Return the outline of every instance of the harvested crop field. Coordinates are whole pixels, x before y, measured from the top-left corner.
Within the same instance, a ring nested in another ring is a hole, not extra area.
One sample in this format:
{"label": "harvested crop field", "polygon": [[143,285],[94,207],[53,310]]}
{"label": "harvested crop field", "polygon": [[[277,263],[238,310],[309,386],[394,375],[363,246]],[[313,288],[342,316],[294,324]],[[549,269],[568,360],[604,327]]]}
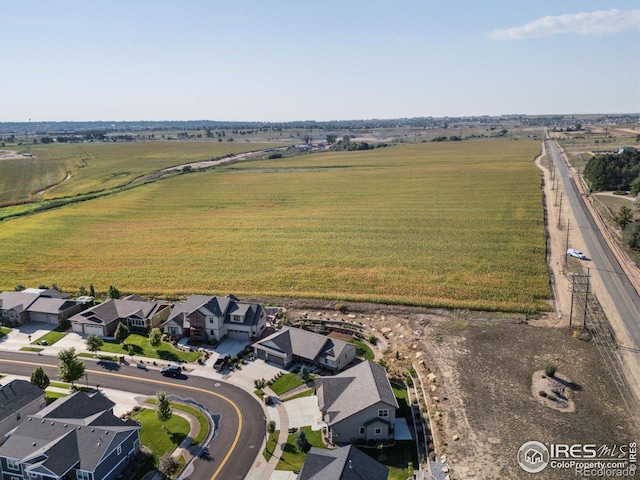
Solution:
{"label": "harvested crop field", "polygon": [[539,171],[532,162],[541,145],[536,141],[482,140],[474,141],[404,145],[361,152],[338,152],[250,162],[175,177],[106,197],[23,218],[3,222],[0,232],[0,277],[5,289],[18,284],[52,284],[73,291],[79,286],[93,284],[99,292],[114,284],[123,292],[171,295],[206,292],[340,299],[496,310],[528,311],[546,309],[550,295],[545,258],[545,240]]}

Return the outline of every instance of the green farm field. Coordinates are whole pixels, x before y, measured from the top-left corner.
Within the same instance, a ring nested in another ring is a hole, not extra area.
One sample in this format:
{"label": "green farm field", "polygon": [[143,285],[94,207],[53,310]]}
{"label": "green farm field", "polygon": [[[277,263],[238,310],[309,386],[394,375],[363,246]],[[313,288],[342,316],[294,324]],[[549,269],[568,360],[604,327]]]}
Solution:
{"label": "green farm field", "polygon": [[18,283],[26,285],[52,284],[73,292],[81,285],[93,284],[99,292],[114,284],[123,292],[173,296],[194,293],[232,293],[243,296],[287,296],[525,312],[548,309],[550,294],[545,257],[545,236],[539,171],[532,162],[540,149],[539,141],[501,139],[415,144],[365,151],[327,153],[239,163],[209,171],[180,175],[117,194],[26,217],[2,221],[0,233],[0,288],[11,289]]}
{"label": "green farm field", "polygon": [[[240,153],[278,145],[274,144],[180,141],[154,141],[130,143],[71,143],[34,146],[29,149],[36,157],[0,161],[0,204],[13,201],[47,199],[72,196],[126,185],[138,177],[170,167],[194,161],[211,159],[231,154]],[[42,195],[34,194],[54,184],[58,184]],[[68,173],[70,178],[64,181]]]}

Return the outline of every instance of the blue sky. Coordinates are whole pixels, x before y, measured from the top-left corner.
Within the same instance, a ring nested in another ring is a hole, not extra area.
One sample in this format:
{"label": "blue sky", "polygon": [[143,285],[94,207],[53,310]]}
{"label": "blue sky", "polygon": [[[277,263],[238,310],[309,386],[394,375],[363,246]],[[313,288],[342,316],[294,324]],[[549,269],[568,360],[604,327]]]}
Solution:
{"label": "blue sky", "polygon": [[640,113],[640,0],[602,1],[577,0],[520,2],[498,0],[384,1],[256,1],[138,0],[132,1],[0,0],[0,121],[105,120],[221,120],[278,121],[515,114]]}

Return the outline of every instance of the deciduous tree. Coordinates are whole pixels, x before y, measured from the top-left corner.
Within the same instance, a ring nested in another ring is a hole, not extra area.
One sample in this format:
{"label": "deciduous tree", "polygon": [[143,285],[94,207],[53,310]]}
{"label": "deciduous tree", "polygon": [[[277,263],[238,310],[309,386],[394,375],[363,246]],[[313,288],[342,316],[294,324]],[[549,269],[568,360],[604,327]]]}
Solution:
{"label": "deciduous tree", "polygon": [[50,380],[48,376],[41,367],[38,367],[32,374],[30,378],[30,382],[34,385],[44,390],[49,386]]}
{"label": "deciduous tree", "polygon": [[58,368],[58,376],[62,381],[71,383],[72,387],[73,387],[74,382],[84,375],[85,371],[85,364],[78,357],[74,347],[70,347],[72,348],[61,350],[58,354],[59,363]]}
{"label": "deciduous tree", "polygon": [[150,333],[148,339],[150,346],[156,350],[156,352],[158,348],[162,343],[162,331],[158,328],[153,328]]}
{"label": "deciduous tree", "polygon": [[102,347],[104,343],[101,337],[97,335],[92,334],[87,337],[85,341],[87,346],[87,349],[95,355],[95,351],[96,352]]}
{"label": "deciduous tree", "polygon": [[156,418],[161,421],[164,429],[165,422],[169,420],[172,417],[173,413],[167,393],[159,390],[156,394]]}

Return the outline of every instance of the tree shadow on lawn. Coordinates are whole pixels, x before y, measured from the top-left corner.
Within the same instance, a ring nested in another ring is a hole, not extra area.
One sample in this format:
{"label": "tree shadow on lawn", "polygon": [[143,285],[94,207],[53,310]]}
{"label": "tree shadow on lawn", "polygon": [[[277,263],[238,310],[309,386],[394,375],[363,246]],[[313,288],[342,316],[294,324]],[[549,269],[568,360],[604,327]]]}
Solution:
{"label": "tree shadow on lawn", "polygon": [[181,359],[173,352],[168,351],[164,350],[160,350],[157,352],[159,357],[161,360],[177,362]]}
{"label": "tree shadow on lawn", "polygon": [[179,432],[174,432],[166,431],[168,432],[170,436],[171,442],[178,446],[187,438],[187,434]]}

